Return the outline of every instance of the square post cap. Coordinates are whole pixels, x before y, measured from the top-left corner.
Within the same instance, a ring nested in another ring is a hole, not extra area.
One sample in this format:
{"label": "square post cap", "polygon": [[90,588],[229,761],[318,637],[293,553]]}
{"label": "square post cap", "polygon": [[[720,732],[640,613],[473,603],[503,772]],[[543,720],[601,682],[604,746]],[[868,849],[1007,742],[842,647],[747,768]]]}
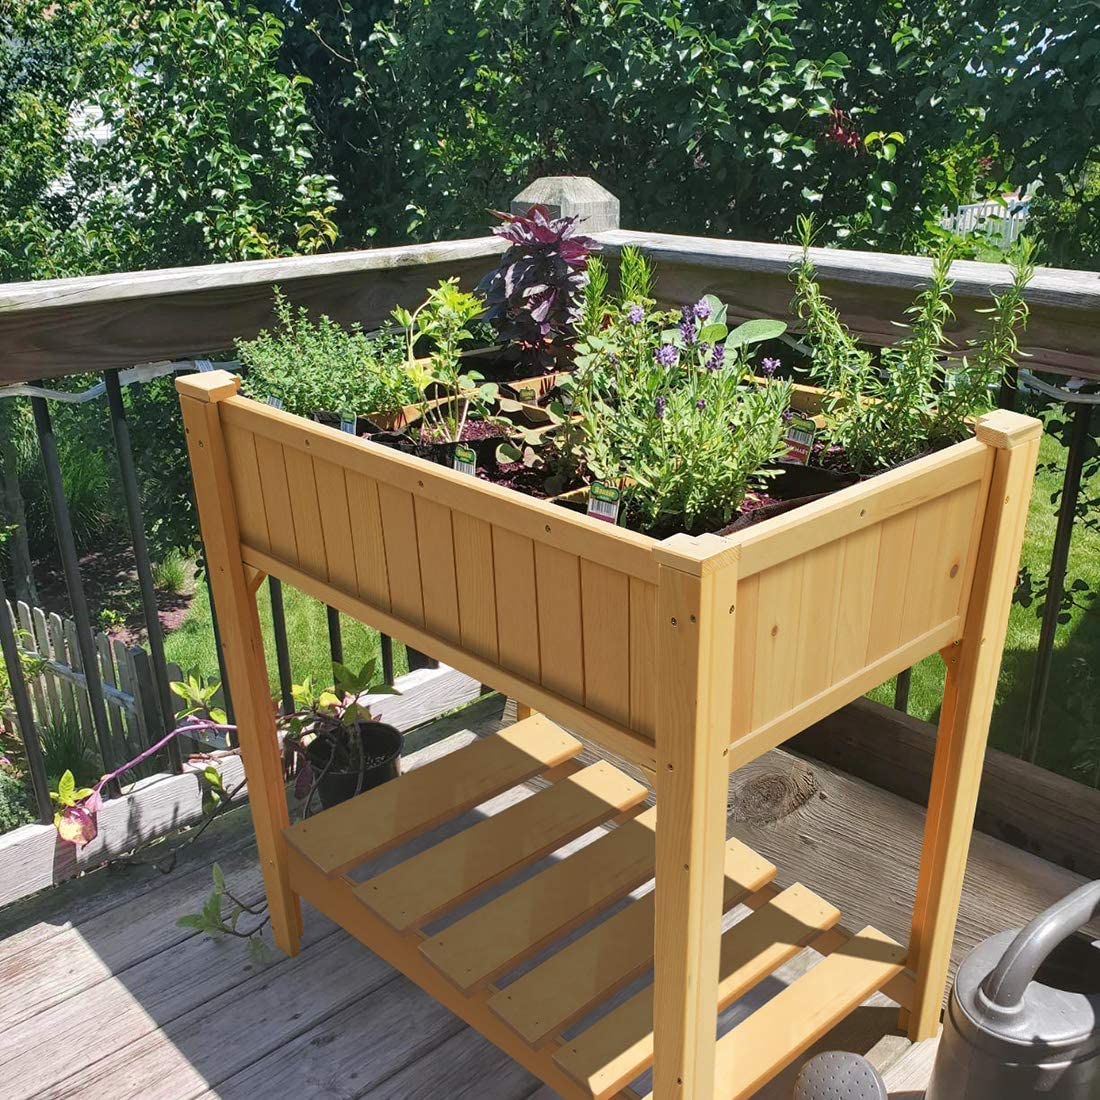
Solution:
{"label": "square post cap", "polygon": [[522,214],[535,204],[546,206],[552,218],[577,216],[579,220],[578,227],[582,233],[595,233],[619,228],[620,208],[619,199],[590,177],[570,176],[539,177],[511,200],[510,213]]}

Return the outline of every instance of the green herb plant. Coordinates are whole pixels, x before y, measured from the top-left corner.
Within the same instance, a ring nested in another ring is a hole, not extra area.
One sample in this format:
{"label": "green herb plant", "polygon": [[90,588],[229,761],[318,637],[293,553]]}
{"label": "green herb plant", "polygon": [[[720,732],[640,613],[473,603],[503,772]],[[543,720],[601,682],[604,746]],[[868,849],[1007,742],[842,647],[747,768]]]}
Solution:
{"label": "green herb plant", "polygon": [[[456,277],[441,282],[431,290],[427,299],[412,312],[399,306],[392,312],[393,319],[404,332],[405,369],[418,393],[426,402],[423,413],[423,433],[430,442],[455,443],[460,442],[469,417],[483,418],[498,395],[497,384],[485,381],[479,372],[462,369],[461,351],[463,343],[472,340],[471,323],[484,312],[484,302],[479,296],[461,290]],[[427,358],[417,360],[414,349],[420,340],[430,341],[432,348]]]}
{"label": "green herb plant", "polygon": [[277,288],[273,306],[278,325],[272,330],[263,329],[253,340],[237,340],[236,352],[243,365],[243,391],[260,400],[277,397],[286,411],[307,417],[319,412],[392,413],[417,399],[416,385],[406,370],[403,343],[398,333],[388,330],[367,335],[358,324],[346,329],[324,314],[314,322],[305,308],[295,309]]}

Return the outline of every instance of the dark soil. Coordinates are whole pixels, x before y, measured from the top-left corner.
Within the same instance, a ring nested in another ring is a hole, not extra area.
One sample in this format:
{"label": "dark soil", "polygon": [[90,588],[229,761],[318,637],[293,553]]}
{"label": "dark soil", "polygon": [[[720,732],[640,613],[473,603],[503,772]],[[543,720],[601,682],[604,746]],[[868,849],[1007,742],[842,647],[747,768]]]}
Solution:
{"label": "dark soil", "polygon": [[544,470],[530,468],[521,463],[499,463],[495,469],[479,466],[476,473],[479,478],[514,490],[529,496],[544,499],[548,497],[545,487],[547,476]]}
{"label": "dark soil", "polygon": [[[81,578],[94,629],[100,630],[128,645],[143,644],[147,638],[133,551],[129,543],[119,543],[104,548],[86,552],[79,559]],[[60,562],[55,559],[35,562],[35,574],[40,605],[47,613],[55,612],[64,618],[72,616],[72,607]],[[158,616],[164,633],[177,629],[186,617],[194,594],[194,578],[180,595],[157,591]],[[116,625],[104,625],[100,617],[103,611],[117,613],[123,618]]]}

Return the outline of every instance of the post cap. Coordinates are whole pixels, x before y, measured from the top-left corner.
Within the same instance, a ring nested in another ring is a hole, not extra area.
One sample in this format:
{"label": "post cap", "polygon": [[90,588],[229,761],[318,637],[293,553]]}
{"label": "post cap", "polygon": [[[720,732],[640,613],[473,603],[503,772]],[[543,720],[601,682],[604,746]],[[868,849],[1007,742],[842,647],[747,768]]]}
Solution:
{"label": "post cap", "polygon": [[538,204],[547,207],[552,218],[578,216],[580,229],[587,233],[595,233],[619,228],[620,206],[618,198],[590,177],[572,176],[550,176],[537,179],[523,190],[511,201],[510,210],[512,214],[523,214],[532,206]]}
{"label": "post cap", "polygon": [[1038,419],[1008,410],[997,409],[978,417],[975,433],[978,440],[990,446],[1000,449],[1011,449],[1039,437],[1042,431],[1042,424]]}
{"label": "post cap", "polygon": [[216,402],[236,395],[239,390],[240,382],[238,377],[224,370],[214,370],[179,376],[175,383],[177,391],[181,394],[203,402]]}

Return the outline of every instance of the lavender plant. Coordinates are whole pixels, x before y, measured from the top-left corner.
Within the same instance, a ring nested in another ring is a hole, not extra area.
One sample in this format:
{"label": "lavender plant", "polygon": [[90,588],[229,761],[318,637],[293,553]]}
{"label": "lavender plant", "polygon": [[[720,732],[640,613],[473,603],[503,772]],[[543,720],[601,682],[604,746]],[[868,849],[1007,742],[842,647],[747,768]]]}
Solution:
{"label": "lavender plant", "polygon": [[583,293],[587,282],[586,263],[590,253],[600,247],[595,240],[577,233],[577,217],[550,219],[547,208],[537,204],[522,215],[494,212],[505,223],[492,231],[511,243],[497,268],[487,274],[478,287],[487,305],[486,316],[503,340],[517,345],[530,363],[546,367],[554,360],[554,347],[573,337],[581,312]]}

